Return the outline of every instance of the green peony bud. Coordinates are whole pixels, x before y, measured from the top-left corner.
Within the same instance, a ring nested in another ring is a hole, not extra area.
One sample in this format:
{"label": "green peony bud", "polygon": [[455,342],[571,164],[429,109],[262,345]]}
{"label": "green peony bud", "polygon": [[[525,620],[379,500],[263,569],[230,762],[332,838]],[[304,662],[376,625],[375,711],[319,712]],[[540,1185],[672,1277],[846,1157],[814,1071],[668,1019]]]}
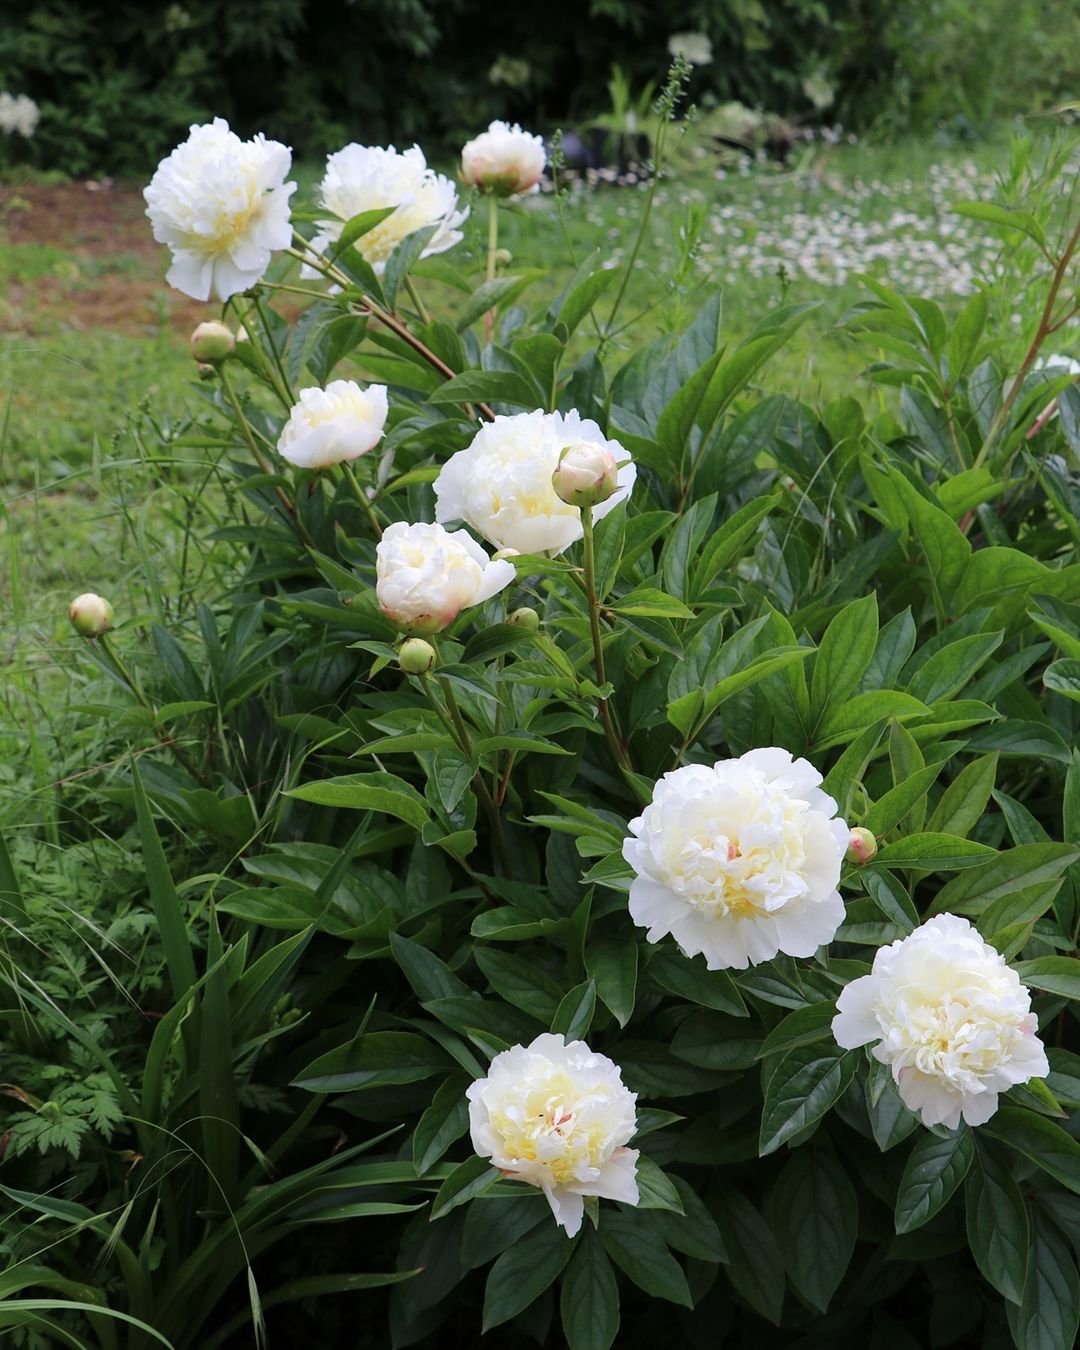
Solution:
{"label": "green peony bud", "polygon": [[871,861],[878,851],[878,844],[873,832],[859,826],[851,830],[850,838],[846,856],[849,861],[862,865]]}
{"label": "green peony bud", "polygon": [[190,341],[191,354],[197,362],[213,364],[226,360],[235,350],[235,339],[230,329],[223,323],[216,321],[208,321],[199,324],[192,333]]}
{"label": "green peony bud", "polygon": [[104,634],[111,628],[114,615],[113,607],[108,601],[93,593],[84,593],[71,602],[68,612],[71,623],[77,633],[88,638],[97,638]]}
{"label": "green peony bud", "polygon": [[556,495],[565,503],[579,508],[598,505],[612,496],[618,488],[617,475],[618,467],[612,454],[604,445],[588,442],[580,442],[564,448],[552,477],[552,482]]}
{"label": "green peony bud", "polygon": [[508,623],[522,627],[525,631],[533,632],[537,631],[540,625],[540,617],[536,610],[530,607],[519,607],[508,616]]}
{"label": "green peony bud", "polygon": [[414,675],[425,674],[433,668],[436,660],[436,653],[432,645],[423,639],[413,637],[403,642],[399,650],[399,666],[404,673]]}

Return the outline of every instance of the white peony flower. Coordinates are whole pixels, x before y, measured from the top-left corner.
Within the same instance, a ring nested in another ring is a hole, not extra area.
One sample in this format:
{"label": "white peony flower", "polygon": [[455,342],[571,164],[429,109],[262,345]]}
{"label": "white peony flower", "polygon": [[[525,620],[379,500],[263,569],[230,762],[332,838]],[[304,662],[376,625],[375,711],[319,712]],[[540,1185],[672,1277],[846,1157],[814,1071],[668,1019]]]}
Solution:
{"label": "white peony flower", "polygon": [[1037,1018],[1030,1012],[1030,996],[1017,975],[966,919],[944,913],[929,920],[906,937],[876,951],[871,973],[848,984],[839,996],[831,1030],[840,1047],[853,1048],[875,1042],[872,1053],[878,1061],[889,1066],[905,1106],[920,1114],[924,1124],[958,1128],[962,1116],[970,1127],[985,1123],[997,1111],[998,1095],[1014,1085],[1049,1074],[1049,1064],[1037,1033]]}
{"label": "white peony flower", "polygon": [[501,195],[512,195],[536,191],[546,162],[546,153],[541,137],[524,131],[518,124],[493,121],[486,132],[469,141],[463,148],[461,160],[461,175],[466,184]]}
{"label": "white peony flower", "polygon": [[284,181],[291,168],[291,150],[260,135],[244,142],[230,130],[227,121],[217,117],[211,124],[191,126],[189,138],[160,163],[144,194],[155,240],[168,246],[174,258],[166,280],[179,291],[199,300],[226,299],[253,286],[265,275],[273,250],[287,248],[291,239],[289,199],[297,184]]}
{"label": "white peony flower", "polygon": [[618,466],[618,491],[593,509],[593,518],[598,521],[629,496],[637,474],[628,452],[617,442],[606,439],[594,421],[582,419],[575,410],[567,414],[538,412],[498,417],[481,428],[469,446],[453,455],[444,465],[434,485],[438,521],[462,520],[497,547],[528,553],[558,553],[583,536],[580,509],[559,500],[551,480],[564,448],[582,442],[593,443],[611,452]]}
{"label": "white peony flower", "polygon": [[591,1051],[583,1041],[565,1043],[563,1035],[544,1033],[526,1047],[518,1045],[494,1056],[487,1077],[476,1081],[467,1089],[471,1139],[475,1150],[506,1175],[542,1189],[558,1222],[572,1238],[582,1226],[585,1196],[597,1196],[636,1205],[639,1199],[636,1172],[638,1151],[626,1147],[636,1128],[635,1095],[623,1085],[619,1067],[606,1056]]}
{"label": "white peony flower", "polygon": [[[328,156],[326,172],[318,189],[319,204],[336,218],[319,220],[319,231],[311,242],[315,251],[324,252],[340,237],[344,223],[354,216],[373,209],[396,208],[380,224],[356,240],[354,247],[380,275],[390,254],[407,236],[430,225],[438,227],[420,255],[426,257],[446,251],[463,238],[458,228],[468,216],[468,209],[458,210],[456,189],[451,180],[429,169],[422,151],[416,145],[402,153],[391,147],[368,147],[353,143]],[[314,269],[304,268],[305,275],[318,276]]]}
{"label": "white peony flower", "polygon": [[388,413],[387,387],[376,383],[364,390],[353,381],[335,380],[324,388],[314,387],[303,389],[281,433],[277,448],[282,457],[299,468],[324,469],[342,462],[354,460],[371,450],[382,437]]}
{"label": "white peony flower", "polygon": [[836,803],[820,790],[821,776],[808,762],[780,749],[767,747],[710,766],[689,765],[667,774],[655,786],[652,803],[628,825],[633,837],[624,840],[623,855],[637,873],[629,893],[629,914],[653,943],[670,933],[686,956],[704,953],[708,969],[743,969],[778,955],[809,956],[832,939],[845,916],[844,904],[836,889],[850,830],[836,814]]}
{"label": "white peony flower", "polygon": [[461,610],[481,604],[511,584],[517,576],[513,563],[492,560],[464,530],[449,532],[437,524],[394,522],[385,530],[376,550],[377,598],[384,614],[403,631],[418,634],[438,633],[455,619]]}

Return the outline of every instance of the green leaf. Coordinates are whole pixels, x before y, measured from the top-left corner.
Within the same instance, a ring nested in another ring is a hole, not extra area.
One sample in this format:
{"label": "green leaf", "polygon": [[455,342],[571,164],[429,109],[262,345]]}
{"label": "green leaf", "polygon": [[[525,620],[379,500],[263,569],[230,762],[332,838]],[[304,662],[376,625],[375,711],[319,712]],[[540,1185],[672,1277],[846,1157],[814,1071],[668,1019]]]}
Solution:
{"label": "green leaf", "polygon": [[446,1070],[448,1066],[444,1053],[425,1037],[405,1032],[371,1032],[323,1054],[304,1068],[293,1081],[293,1085],[313,1092],[347,1092],[370,1087],[414,1082]]}
{"label": "green leaf", "polygon": [[499,1180],[500,1172],[485,1158],[473,1156],[456,1166],[441,1186],[432,1204],[430,1219],[433,1222],[444,1217],[455,1208],[487,1190]]}
{"label": "green leaf", "polygon": [[940,888],[925,917],[945,912],[977,917],[995,901],[1056,880],[1066,868],[1080,857],[1080,850],[1072,845],[1056,843],[1028,844],[1003,851],[995,858],[952,879]]}
{"label": "green leaf", "polygon": [[653,1162],[643,1155],[639,1155],[636,1166],[636,1177],[639,1193],[638,1209],[661,1210],[673,1212],[681,1215],[684,1211],[682,1199],[672,1180]]}
{"label": "green leaf", "polygon": [[602,268],[588,274],[575,286],[569,292],[552,314],[552,318],[556,319],[566,327],[568,334],[572,334],[577,327],[590,312],[604,292],[613,281],[616,274],[615,270]]}
{"label": "green leaf", "polygon": [[996,856],[996,850],[984,844],[947,835],[931,833],[922,833],[909,836],[880,850],[873,863],[894,868],[905,867],[923,868],[930,871],[957,870],[981,865]]}
{"label": "green leaf", "polygon": [[532,410],[543,402],[535,385],[518,372],[501,370],[471,370],[458,375],[442,384],[428,394],[428,402],[437,406],[470,402],[500,402]]}
{"label": "green leaf", "polygon": [[947,613],[972,553],[971,544],[948,514],[922,496],[901,472],[890,467],[888,474],[889,481],[901,503],[927,562],[931,583],[938,601],[939,613]]}
{"label": "green leaf", "polygon": [[847,700],[845,704],[831,707],[820,725],[816,743],[819,750],[850,740],[882,719],[892,718],[902,722],[931,714],[931,708],[912,696],[899,690],[881,690],[857,694]]}
{"label": "green leaf", "polygon": [[854,1249],[858,1226],[858,1201],[856,1191],[840,1161],[830,1151],[808,1147],[795,1150],[778,1178],[770,1196],[769,1209],[790,1280],[799,1294],[824,1314],[849,1265]]}
{"label": "green leaf", "polygon": [[647,1212],[638,1213],[606,1208],[602,1215],[599,1232],[604,1248],[610,1258],[620,1267],[633,1283],[650,1295],[691,1308],[693,1303],[683,1270],[670,1253],[657,1226],[650,1222],[652,1216]]}
{"label": "green leaf", "polygon": [[352,809],[377,811],[400,818],[417,830],[421,830],[429,818],[429,809],[423,797],[409,784],[392,774],[376,772],[340,776],[309,783],[290,791],[286,795],[317,804]]}
{"label": "green leaf", "polygon": [[998,760],[998,754],[989,754],[973,761],[965,767],[943,793],[928,822],[929,831],[966,837],[982,817],[995,783]]}
{"label": "green leaf", "polygon": [[495,992],[504,1000],[546,1024],[550,1024],[563,995],[559,984],[535,962],[521,956],[477,945],[473,953],[473,958]]}
{"label": "green leaf", "polygon": [[1064,658],[1055,661],[1046,668],[1043,674],[1043,682],[1047,688],[1075,700],[1080,700],[1080,660],[1073,658]]}
{"label": "green leaf", "polygon": [[567,1041],[581,1040],[587,1037],[595,1009],[596,997],[596,985],[594,980],[590,979],[570,990],[563,998],[552,1019],[550,1030],[554,1033],[562,1033]]}
{"label": "green leaf", "polygon": [[1030,1233],[1030,1222],[1027,1208],[1019,1188],[1009,1171],[983,1146],[977,1152],[976,1162],[969,1172],[965,1184],[966,1227],[969,1246],[977,1266],[985,1279],[1007,1299],[1015,1303],[1021,1302],[1026,1280]]}
{"label": "green leaf", "polygon": [[871,660],[878,635],[878,611],[876,594],[872,593],[849,604],[833,618],[823,636],[814,660],[810,690],[812,726],[816,727],[829,707],[842,705],[858,685]]}
{"label": "green leaf", "polygon": [[133,759],[131,769],[138,830],[148,888],[168,972],[174,1002],[179,1003],[197,979],[195,965],[184,916],[148,802],[137,763]]}
{"label": "green leaf", "polygon": [[1070,957],[1043,957],[1015,963],[1013,968],[1025,984],[1073,1000],[1080,1001],[1080,960]]}
{"label": "green leaf", "polygon": [[739,1017],[748,1016],[746,1007],[738,988],[726,971],[708,971],[703,960],[660,952],[650,958],[647,968],[648,975],[665,990],[699,1005]]}
{"label": "green leaf", "polygon": [[713,1212],[729,1257],[728,1274],[735,1289],[764,1318],[776,1325],[780,1323],[785,1290],[784,1261],[772,1229],[753,1205],[738,1191],[725,1187]]}
{"label": "green leaf", "polygon": [[825,1039],[831,1039],[831,1023],[836,1013],[835,1001],[819,1001],[794,1010],[784,1017],[779,1024],[770,1031],[756,1054],[759,1059]]}
{"label": "green leaf", "polygon": [[909,1156],[900,1182],[895,1205],[895,1229],[898,1234],[908,1233],[922,1226],[942,1208],[960,1185],[971,1166],[974,1156],[974,1143],[972,1133],[964,1124],[944,1138],[928,1133],[922,1135]]}
{"label": "green leaf", "polygon": [[453,1074],[440,1085],[431,1104],[420,1118],[413,1135],[412,1146],[412,1157],[417,1176],[423,1176],[441,1159],[450,1146],[466,1133],[469,1127],[467,1099],[465,1093],[470,1081],[466,1074]]}
{"label": "green leaf", "polygon": [[487,1332],[523,1311],[553,1283],[569,1260],[575,1247],[562,1228],[546,1221],[500,1255],[491,1268],[486,1282],[483,1312],[483,1333]]}
{"label": "green leaf", "polygon": [[1020,1305],[1006,1303],[1009,1324],[1017,1350],[1070,1350],[1075,1346],[1080,1319],[1080,1280],[1074,1255],[1069,1243],[1046,1217],[1036,1210],[1034,1217],[1026,1283]]}
{"label": "green leaf", "polygon": [[1041,248],[1045,248],[1045,233],[1037,218],[1030,212],[1014,208],[1007,208],[990,202],[980,201],[969,201],[952,205],[953,213],[981,221],[995,227],[1006,234],[1018,232],[1030,238]]}
{"label": "green leaf", "polygon": [[586,970],[595,984],[597,995],[623,1028],[629,1020],[634,1009],[638,962],[638,942],[632,933],[622,936],[591,937],[586,944],[585,956]]}
{"label": "green leaf", "polygon": [[759,1136],[759,1156],[770,1153],[820,1119],[841,1096],[854,1076],[857,1065],[857,1056],[834,1046],[824,1050],[817,1043],[798,1047],[788,1052],[773,1070],[766,1089]]}
{"label": "green leaf", "polygon": [[610,1350],[618,1333],[620,1321],[619,1293],[616,1278],[600,1241],[594,1232],[587,1230],[579,1242],[561,1283],[560,1308],[562,1328],[569,1350]]}
{"label": "green leaf", "polygon": [[694,617],[693,611],[680,601],[655,587],[640,587],[610,606],[615,613],[641,617],[653,617],[675,619],[689,619]]}
{"label": "green leaf", "polygon": [[1071,1191],[1080,1194],[1080,1144],[1056,1124],[1033,1112],[1016,1107],[1006,1106],[999,1109],[988,1123],[981,1127],[982,1131],[1007,1147],[1025,1156]]}

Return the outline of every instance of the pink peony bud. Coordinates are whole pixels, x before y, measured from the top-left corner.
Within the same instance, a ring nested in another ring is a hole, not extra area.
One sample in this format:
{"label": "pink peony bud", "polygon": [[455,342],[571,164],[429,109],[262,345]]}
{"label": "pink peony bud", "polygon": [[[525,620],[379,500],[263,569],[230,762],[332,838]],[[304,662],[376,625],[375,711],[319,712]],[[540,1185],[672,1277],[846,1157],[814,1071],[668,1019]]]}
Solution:
{"label": "pink peony bud", "polygon": [[566,504],[577,507],[595,506],[609,499],[618,489],[617,475],[618,467],[613,456],[604,444],[584,441],[569,446],[562,451],[559,463],[552,476],[552,482],[556,495]]}
{"label": "pink peony bud", "polygon": [[851,830],[846,856],[849,861],[862,865],[871,861],[878,851],[878,844],[873,832],[861,827],[856,827]]}
{"label": "pink peony bud", "polygon": [[200,324],[193,330],[190,341],[191,354],[198,363],[216,364],[231,356],[235,348],[235,339],[230,329],[223,323],[216,321],[207,321]]}
{"label": "pink peony bud", "polygon": [[76,632],[82,636],[90,638],[100,637],[111,628],[114,615],[113,607],[108,601],[93,593],[84,593],[73,600],[68,609],[69,618]]}

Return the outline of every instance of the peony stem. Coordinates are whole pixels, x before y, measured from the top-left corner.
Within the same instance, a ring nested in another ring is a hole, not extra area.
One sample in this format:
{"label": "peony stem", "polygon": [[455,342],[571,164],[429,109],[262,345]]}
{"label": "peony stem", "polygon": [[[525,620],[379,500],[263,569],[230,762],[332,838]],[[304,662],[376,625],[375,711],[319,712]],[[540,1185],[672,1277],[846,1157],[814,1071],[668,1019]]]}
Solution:
{"label": "peony stem", "polygon": [[[459,708],[450,682],[443,678],[434,679],[429,672],[419,677],[432,707],[467,760],[472,760],[475,756],[470,735]],[[512,874],[501,818],[498,807],[488,788],[479,765],[473,779],[474,787],[487,815],[491,828],[494,851],[501,870],[506,877]],[[436,684],[442,692],[445,704],[436,691]]]}
{"label": "peony stem", "polygon": [[407,292],[413,304],[422,323],[426,325],[430,323],[430,317],[411,275],[406,274],[404,281]]}
{"label": "peony stem", "polygon": [[[498,199],[494,192],[488,195],[488,230],[486,280],[489,283],[494,280],[496,273],[496,258],[498,243]],[[485,343],[490,344],[492,340],[495,312],[493,307],[485,313],[484,320]]]}
{"label": "peony stem", "polygon": [[[372,297],[365,294],[358,313],[373,318],[385,325],[418,353],[435,369],[447,379],[453,379],[457,373],[420,340],[397,315],[381,307]],[[309,265],[335,284],[347,288],[355,288],[356,284],[331,264],[326,264],[323,258],[312,250],[302,236],[295,234],[295,238],[305,250],[290,248],[285,251],[305,265]],[[487,420],[494,420],[495,414],[487,403],[474,404]]]}
{"label": "peony stem", "polygon": [[[218,368],[224,391],[238,421],[242,434],[263,474],[273,474],[273,467],[261,450],[237,396],[225,364],[221,364]],[[292,522],[302,541],[309,547],[315,547],[315,541],[298,515],[295,505],[281,487],[277,486],[274,490],[279,502]]]}
{"label": "peony stem", "polygon": [[[142,707],[156,717],[156,711],[153,705],[118,654],[107,634],[103,633],[95,639],[105,659]],[[205,784],[206,780],[181,749],[173,738],[159,741],[160,745],[166,746],[189,775],[198,782]]]}
{"label": "peony stem", "polygon": [[1010,385],[992,421],[983,444],[974,461],[973,467],[978,468],[987,460],[1007,421],[1010,410],[1021,391],[1026,377],[1034,366],[1042,345],[1058,326],[1054,321],[1054,309],[1070,263],[1080,244],[1080,221],[1078,221],[1055,267],[1037,331],[1017,373]]}
{"label": "peony stem", "polygon": [[[602,686],[607,683],[600,624],[600,608],[597,597],[593,513],[593,508],[587,504],[580,509],[583,529],[583,558],[585,589],[594,654],[594,661],[598,683]],[[611,750],[620,768],[629,773],[633,772],[632,764],[626,747],[616,728],[606,696],[601,695],[598,701],[599,713]]]}
{"label": "peony stem", "polygon": [[370,500],[356,478],[351,463],[343,460],[341,467],[355,497],[366,515],[376,539],[381,540],[383,531]]}

